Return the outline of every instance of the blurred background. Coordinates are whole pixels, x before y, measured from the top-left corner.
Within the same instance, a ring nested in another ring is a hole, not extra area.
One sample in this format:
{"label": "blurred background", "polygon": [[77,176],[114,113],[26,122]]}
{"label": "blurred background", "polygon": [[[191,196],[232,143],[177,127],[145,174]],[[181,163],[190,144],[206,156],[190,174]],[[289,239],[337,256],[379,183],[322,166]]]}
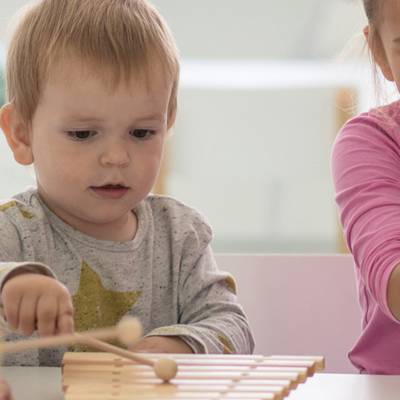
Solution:
{"label": "blurred background", "polygon": [[[348,117],[374,105],[375,99],[367,54],[363,49],[362,28],[366,24],[360,0],[217,0],[152,0],[171,26],[181,52],[182,70],[178,118],[170,140],[157,191],[173,196],[196,208],[206,215],[214,230],[214,250],[221,252],[307,252],[319,253],[344,251],[336,210],[330,174],[330,151],[337,132]],[[34,182],[30,170],[16,166],[2,136],[0,142],[0,198],[8,197]],[[17,0],[1,0],[0,17],[0,64],[4,64],[4,50],[7,45],[10,17],[27,1]],[[4,84],[0,96],[2,101]]]}

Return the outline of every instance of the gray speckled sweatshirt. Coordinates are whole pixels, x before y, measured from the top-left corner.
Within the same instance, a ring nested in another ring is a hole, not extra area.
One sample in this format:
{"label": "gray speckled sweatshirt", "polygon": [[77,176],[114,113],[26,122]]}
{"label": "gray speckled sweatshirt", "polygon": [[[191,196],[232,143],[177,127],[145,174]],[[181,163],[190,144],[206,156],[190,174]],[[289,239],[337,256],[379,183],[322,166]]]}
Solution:
{"label": "gray speckled sweatshirt", "polygon": [[[143,325],[145,335],[160,335],[179,336],[197,353],[252,353],[254,345],[248,322],[237,300],[235,282],[230,275],[218,270],[210,246],[212,234],[209,226],[196,211],[171,198],[150,195],[134,209],[138,219],[138,228],[135,238],[128,242],[115,242],[98,240],[81,233],[65,223],[49,210],[39,197],[36,190],[30,190],[0,204],[0,286],[8,274],[18,268],[53,276],[67,286],[73,296],[75,315],[75,327],[77,331],[113,325],[122,317],[129,314],[139,317]],[[5,359],[6,365],[59,365],[64,349],[46,349],[9,355]],[[7,340],[21,338],[17,333],[9,333]]]}

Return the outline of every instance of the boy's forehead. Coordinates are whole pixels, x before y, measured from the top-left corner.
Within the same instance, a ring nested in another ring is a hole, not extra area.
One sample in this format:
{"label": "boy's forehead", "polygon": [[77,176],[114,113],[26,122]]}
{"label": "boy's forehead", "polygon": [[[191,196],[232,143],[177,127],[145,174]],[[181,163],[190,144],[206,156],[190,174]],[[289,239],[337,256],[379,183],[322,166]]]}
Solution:
{"label": "boy's forehead", "polygon": [[84,59],[74,56],[69,56],[65,55],[57,58],[48,68],[46,80],[50,83],[63,83],[67,84],[78,83],[87,83],[91,81],[96,81],[112,94],[121,84],[132,89],[145,86],[149,92],[153,91],[162,87],[168,88],[172,86],[172,82],[168,79],[168,75],[163,68],[161,63],[156,60],[148,65],[140,65],[133,67],[129,70],[122,69],[117,63],[113,64],[106,64],[96,60]]}
{"label": "boy's forehead", "polygon": [[49,71],[48,79],[44,83],[39,102],[42,110],[67,118],[82,119],[88,117],[105,118],[112,109],[119,114],[123,109],[127,117],[144,118],[143,116],[153,116],[157,115],[161,117],[147,119],[165,120],[170,100],[172,85],[165,81],[164,75],[154,73],[147,77],[143,74],[132,74],[126,82],[123,77],[117,82],[112,76],[112,72],[106,68],[97,68],[91,63],[86,63],[79,60],[75,62],[70,59],[56,63]]}

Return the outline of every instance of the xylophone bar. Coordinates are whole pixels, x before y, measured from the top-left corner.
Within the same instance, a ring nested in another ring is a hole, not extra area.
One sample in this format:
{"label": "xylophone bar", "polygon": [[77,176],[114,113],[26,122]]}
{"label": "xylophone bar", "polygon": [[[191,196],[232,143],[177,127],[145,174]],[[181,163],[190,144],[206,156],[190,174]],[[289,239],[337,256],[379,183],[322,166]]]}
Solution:
{"label": "xylophone bar", "polygon": [[[286,368],[307,368],[307,373],[309,377],[316,372],[321,371],[325,368],[323,357],[319,356],[311,357],[313,356],[270,356],[266,357],[257,355],[212,355],[196,354],[196,356],[184,354],[175,354],[171,355],[179,364],[179,366],[199,365],[220,366],[253,366],[258,368],[261,366],[281,367]],[[69,364],[78,363],[82,361],[86,364],[95,364],[99,363],[106,364],[113,364],[117,362],[123,364],[133,364],[131,360],[115,357],[111,357],[107,354],[103,353],[66,353],[64,362]],[[165,356],[165,354],[148,354],[147,357],[154,360]],[[227,362],[229,359],[229,365]]]}
{"label": "xylophone bar", "polygon": [[[290,390],[294,390],[298,384],[304,382],[307,378],[323,368],[324,362],[323,357],[298,357],[278,356],[266,357],[260,356],[222,355],[170,355],[178,364],[178,375],[167,384],[162,384],[150,368],[108,353],[66,353],[63,362],[63,387],[66,391],[65,400],[146,399],[209,399],[228,400],[232,399],[251,400],[281,400],[289,394]],[[150,358],[155,360],[164,355],[148,354]]]}

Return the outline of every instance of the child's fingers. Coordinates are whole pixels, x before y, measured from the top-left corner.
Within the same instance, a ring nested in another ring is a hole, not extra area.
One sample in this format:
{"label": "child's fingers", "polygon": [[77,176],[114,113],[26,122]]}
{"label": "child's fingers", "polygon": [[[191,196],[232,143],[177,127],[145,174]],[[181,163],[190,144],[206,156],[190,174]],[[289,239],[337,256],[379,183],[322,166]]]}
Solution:
{"label": "child's fingers", "polygon": [[2,298],[4,315],[7,322],[10,327],[15,330],[18,328],[18,316],[20,304],[22,297],[20,294],[12,291],[6,291],[6,289],[3,289]]}
{"label": "child's fingers", "polygon": [[57,333],[62,334],[72,333],[74,330],[73,306],[72,304],[71,297],[68,295],[60,298],[58,310],[57,329]]}
{"label": "child's fingers", "polygon": [[19,309],[18,314],[18,323],[17,327],[18,331],[22,332],[23,334],[28,336],[32,334],[35,329],[36,314],[37,296],[32,296],[26,295],[21,300]]}
{"label": "child's fingers", "polygon": [[74,322],[73,318],[71,314],[60,314],[57,321],[57,333],[62,334],[66,334],[73,333],[74,331]]}
{"label": "child's fingers", "polygon": [[52,296],[48,295],[42,295],[37,304],[36,314],[37,316],[37,326],[38,332],[40,336],[49,336],[55,334],[56,328],[56,324],[58,311],[58,307],[56,299]]}

